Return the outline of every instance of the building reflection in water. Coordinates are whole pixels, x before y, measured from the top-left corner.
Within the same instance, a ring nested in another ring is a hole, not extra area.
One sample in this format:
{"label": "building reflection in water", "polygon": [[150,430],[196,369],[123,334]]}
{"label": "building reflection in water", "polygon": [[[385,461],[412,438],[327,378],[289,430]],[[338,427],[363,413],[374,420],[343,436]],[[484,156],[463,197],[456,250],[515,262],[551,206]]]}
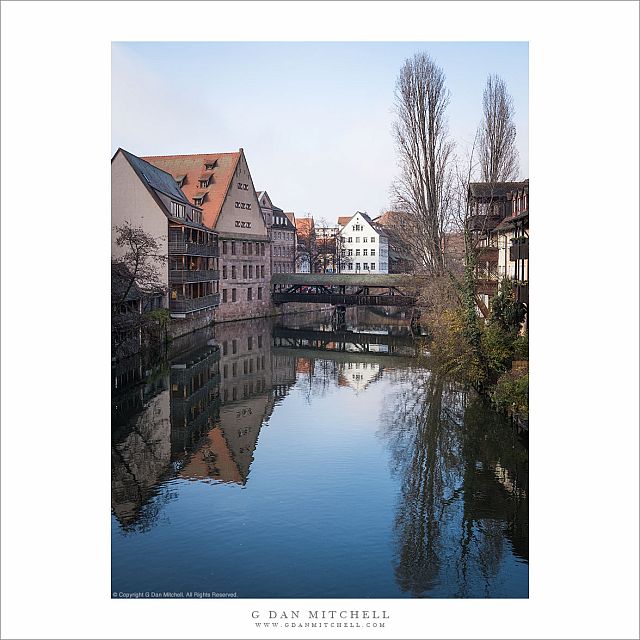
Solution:
{"label": "building reflection in water", "polygon": [[170,352],[150,363],[137,357],[118,364],[113,371],[112,406],[112,508],[123,530],[147,530],[158,519],[163,504],[172,499],[171,479],[225,482],[244,485],[247,481],[260,430],[278,402],[284,397],[295,380],[295,356],[286,354],[274,357],[271,353],[272,320],[263,318],[243,322],[225,323],[210,330],[180,339],[171,344]]}
{"label": "building reflection in water", "polygon": [[[449,597],[469,597],[485,588],[487,597],[502,562],[506,544],[510,544],[513,554],[528,563],[528,458],[526,449],[507,420],[487,409],[480,399],[426,371],[397,370],[396,375],[401,389],[390,404],[383,418],[382,434],[391,449],[393,471],[401,478],[401,493],[396,520],[397,559],[396,576],[401,589],[418,597],[428,596],[435,589],[446,592]],[[479,575],[484,582],[480,585],[470,583],[479,580]]]}

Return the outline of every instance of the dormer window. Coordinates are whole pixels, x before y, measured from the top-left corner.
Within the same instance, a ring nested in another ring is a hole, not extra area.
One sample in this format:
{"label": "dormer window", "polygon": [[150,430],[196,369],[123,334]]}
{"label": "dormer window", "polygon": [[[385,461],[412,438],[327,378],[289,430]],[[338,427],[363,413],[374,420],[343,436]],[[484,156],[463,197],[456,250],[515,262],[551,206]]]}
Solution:
{"label": "dormer window", "polygon": [[205,162],[205,169],[208,170],[212,170],[216,167],[217,163],[217,160],[213,160],[211,161]]}
{"label": "dormer window", "polygon": [[206,193],[199,193],[194,196],[193,200],[195,205],[198,206],[202,206],[203,203],[206,196]]}
{"label": "dormer window", "polygon": [[206,188],[210,185],[211,181],[212,174],[204,174],[200,176],[199,181],[199,187],[202,188]]}
{"label": "dormer window", "polygon": [[185,209],[186,209],[185,205],[172,201],[171,204],[171,215],[175,217],[181,218],[185,218]]}
{"label": "dormer window", "polygon": [[176,183],[179,188],[183,188],[181,187],[184,185],[186,177],[186,175],[180,175],[175,177]]}

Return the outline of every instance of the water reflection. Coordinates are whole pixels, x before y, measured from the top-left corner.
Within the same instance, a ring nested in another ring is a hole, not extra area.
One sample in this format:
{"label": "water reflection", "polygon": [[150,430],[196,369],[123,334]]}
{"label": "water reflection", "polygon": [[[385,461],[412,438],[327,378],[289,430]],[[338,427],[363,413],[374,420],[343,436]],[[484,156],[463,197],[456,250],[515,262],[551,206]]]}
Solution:
{"label": "water reflection", "polygon": [[[152,575],[172,590],[181,571],[187,588],[209,590],[210,562],[197,555],[199,548],[215,555],[214,567],[226,566],[217,580],[229,580],[228,590],[236,590],[246,572],[245,597],[526,597],[528,551],[527,452],[509,424],[470,393],[424,368],[416,357],[422,346],[404,318],[372,310],[353,310],[337,330],[329,314],[311,314],[226,323],[173,342],[166,352],[123,360],[114,367],[112,379],[112,509],[120,534],[113,551],[119,562],[116,572],[128,584],[154,589],[160,585],[144,583]],[[163,554],[167,545],[181,545],[172,573],[125,544],[134,538],[154,549],[150,531],[161,531]],[[213,525],[213,512],[220,528],[215,545],[199,542],[186,551],[194,529],[208,531]],[[189,501],[204,498],[201,520],[185,498],[185,487],[191,487]],[[265,553],[261,533],[270,517],[273,541]],[[277,589],[251,575],[260,571],[277,578]],[[322,540],[306,541],[320,531],[333,543],[321,554]],[[246,536],[238,548],[224,531]],[[299,584],[298,570],[301,562],[306,566],[307,579]],[[188,570],[180,554],[193,553]],[[261,463],[256,481],[255,459],[259,449]],[[289,558],[299,547],[299,566]],[[347,535],[348,522],[359,532]],[[286,561],[277,552],[282,543]],[[183,530],[180,517],[191,524]]]}
{"label": "water reflection", "polygon": [[[395,523],[398,551],[396,575],[402,590],[419,597],[438,591],[449,597],[493,597],[505,550],[509,542],[515,556],[528,562],[527,452],[508,422],[485,406],[480,399],[426,371],[397,371],[399,388],[382,419],[382,433],[391,448],[393,472],[401,479],[402,494]],[[510,595],[526,596],[526,585],[520,585],[520,591]]]}

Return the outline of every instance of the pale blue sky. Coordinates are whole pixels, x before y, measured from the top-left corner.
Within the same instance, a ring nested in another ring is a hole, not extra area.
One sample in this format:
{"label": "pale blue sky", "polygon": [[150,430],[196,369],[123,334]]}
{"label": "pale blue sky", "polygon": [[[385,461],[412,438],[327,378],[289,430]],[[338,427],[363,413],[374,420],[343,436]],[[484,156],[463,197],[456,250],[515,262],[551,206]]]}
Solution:
{"label": "pale blue sky", "polygon": [[451,98],[448,112],[451,136],[456,142],[458,156],[465,156],[481,117],[482,93],[488,74],[496,73],[504,79],[515,103],[518,148],[520,153],[521,178],[528,177],[528,43],[307,42],[155,43],[113,43],[112,72],[112,153],[120,146],[139,156],[233,151],[243,146],[257,191],[265,188],[279,207],[334,222],[338,216],[364,210],[374,216],[389,206],[389,188],[398,171],[391,132],[395,82],[404,60],[419,51],[427,52],[444,71]]}

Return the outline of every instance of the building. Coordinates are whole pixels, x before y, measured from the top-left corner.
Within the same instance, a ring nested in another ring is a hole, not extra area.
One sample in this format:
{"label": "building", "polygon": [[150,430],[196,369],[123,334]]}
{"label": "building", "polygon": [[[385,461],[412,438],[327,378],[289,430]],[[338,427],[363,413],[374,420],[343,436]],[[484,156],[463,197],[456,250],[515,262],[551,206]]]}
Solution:
{"label": "building", "polygon": [[172,319],[189,321],[178,323],[177,333],[190,331],[210,323],[219,302],[219,251],[217,234],[202,223],[203,210],[189,199],[169,173],[122,149],[118,149],[111,162],[112,176],[111,196],[112,216],[112,259],[123,259],[129,248],[117,244],[118,228],[127,225],[141,229],[159,244],[159,255],[148,263],[156,268],[158,290],[144,292],[146,282],[137,281],[143,295],[150,294],[158,301],[156,305],[169,309]]}
{"label": "building", "polygon": [[404,230],[405,225],[402,212],[394,211],[387,211],[373,220],[374,227],[383,230],[388,239],[388,273],[413,273],[415,270],[415,264],[412,258]]}
{"label": "building", "polygon": [[491,233],[498,248],[498,263],[497,267],[498,279],[509,278],[513,283],[517,300],[528,306],[529,256],[529,184],[527,179],[520,187],[507,195],[508,208],[510,212]]}
{"label": "building", "polygon": [[373,222],[367,214],[357,211],[353,216],[347,219],[343,217],[338,219],[343,221],[339,234],[341,238],[341,273],[361,273],[365,272],[388,273],[388,236],[382,228],[374,226]]}
{"label": "building", "polygon": [[261,191],[257,194],[260,203],[260,207],[267,226],[270,239],[271,259],[271,273],[295,273],[296,238],[296,231],[294,223],[284,214],[283,210],[274,205],[266,191]]}
{"label": "building", "polygon": [[[468,196],[469,204],[469,214],[467,220],[467,227],[471,234],[477,257],[475,277],[476,285],[477,301],[480,313],[488,318],[491,298],[497,293],[500,280],[507,275],[508,262],[503,255],[503,270],[501,275],[498,268],[500,252],[498,241],[501,234],[496,232],[499,226],[504,231],[502,224],[505,218],[513,217],[514,208],[513,195],[522,192],[526,189],[528,198],[528,179],[523,182],[478,183],[470,183]],[[525,218],[520,218],[520,228]],[[505,235],[503,244],[507,241]],[[528,211],[526,218],[528,225]]]}
{"label": "building", "polygon": [[237,152],[188,155],[158,156],[144,158],[151,164],[171,174],[190,202],[201,209],[204,225],[218,234],[221,248],[220,255],[220,304],[216,314],[216,321],[225,321],[267,315],[271,312],[269,285],[271,269],[268,228],[262,213],[243,149]]}
{"label": "building", "polygon": [[341,269],[340,259],[342,244],[342,239],[339,232],[340,226],[319,226],[315,225],[316,239],[316,258],[314,262],[314,272],[319,273],[339,273]]}
{"label": "building", "polygon": [[312,273],[313,267],[317,253],[314,221],[312,217],[300,218],[295,219],[296,235],[296,251],[295,262],[296,272],[301,273]]}

